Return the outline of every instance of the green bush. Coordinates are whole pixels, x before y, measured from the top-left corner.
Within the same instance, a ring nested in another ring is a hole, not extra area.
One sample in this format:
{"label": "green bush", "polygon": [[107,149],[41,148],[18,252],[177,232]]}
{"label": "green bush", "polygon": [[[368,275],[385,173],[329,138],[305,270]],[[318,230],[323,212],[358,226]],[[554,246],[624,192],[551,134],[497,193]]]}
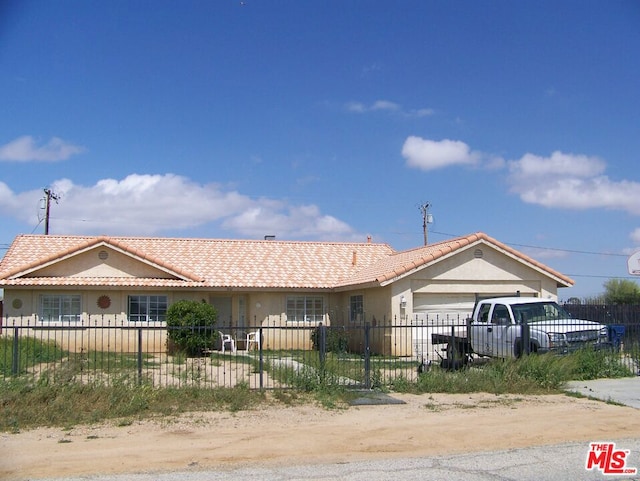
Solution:
{"label": "green bush", "polygon": [[632,376],[633,374],[627,366],[620,361],[620,354],[615,351],[603,349],[604,350],[582,349],[567,357],[567,361],[573,363],[573,369],[572,378],[575,380],[587,380],[603,378],[612,378]]}
{"label": "green bush", "polygon": [[320,346],[320,329],[324,328],[326,333],[326,352],[345,353],[348,351],[348,343],[349,339],[347,333],[344,329],[319,326],[311,332],[311,341],[314,350],[319,350]]}
{"label": "green bush", "polygon": [[215,328],[217,317],[217,312],[213,306],[204,302],[181,300],[171,305],[167,311],[166,321],[168,330],[168,342],[173,343],[175,347],[189,355],[198,355],[205,349],[213,348],[217,337],[217,332]]}

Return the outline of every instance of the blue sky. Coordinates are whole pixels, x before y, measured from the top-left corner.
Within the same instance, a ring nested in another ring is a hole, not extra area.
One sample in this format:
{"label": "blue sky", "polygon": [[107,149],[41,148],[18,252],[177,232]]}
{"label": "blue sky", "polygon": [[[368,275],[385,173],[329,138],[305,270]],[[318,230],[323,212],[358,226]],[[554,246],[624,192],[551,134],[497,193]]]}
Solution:
{"label": "blue sky", "polygon": [[576,285],[560,292],[560,298],[597,295],[608,278],[628,278],[627,257],[640,248],[640,3],[633,1],[496,1],[256,0],[166,1],[10,0],[0,3],[0,248],[6,249],[17,234],[44,233],[43,188],[51,188],[60,198],[51,208],[50,233],[263,239],[266,234],[285,240],[365,241],[368,235],[399,250],[423,245],[421,206],[428,201],[434,221],[429,227],[429,242],[482,231],[575,279]]}

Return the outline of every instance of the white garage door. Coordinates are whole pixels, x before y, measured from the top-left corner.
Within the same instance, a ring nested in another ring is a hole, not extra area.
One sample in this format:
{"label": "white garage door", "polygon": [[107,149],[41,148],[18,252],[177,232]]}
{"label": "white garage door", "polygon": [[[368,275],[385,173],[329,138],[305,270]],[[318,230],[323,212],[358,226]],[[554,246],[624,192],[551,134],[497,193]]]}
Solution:
{"label": "white garage door", "polygon": [[431,341],[433,333],[441,334],[450,332],[452,326],[466,325],[466,319],[471,315],[475,302],[475,294],[414,294],[413,299],[412,334],[413,354],[415,358],[424,363],[434,362],[439,363],[442,358],[441,352],[443,345],[433,345]]}
{"label": "white garage door", "polygon": [[413,310],[414,316],[420,320],[433,319],[437,316],[440,319],[459,319],[464,322],[465,319],[471,315],[475,302],[475,295],[471,294],[414,294],[413,305]]}

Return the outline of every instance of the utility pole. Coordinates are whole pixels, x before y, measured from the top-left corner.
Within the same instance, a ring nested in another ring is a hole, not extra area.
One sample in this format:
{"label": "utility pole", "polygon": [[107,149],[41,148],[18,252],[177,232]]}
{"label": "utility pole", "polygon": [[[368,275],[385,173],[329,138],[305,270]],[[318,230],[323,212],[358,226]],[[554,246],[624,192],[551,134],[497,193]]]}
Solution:
{"label": "utility pole", "polygon": [[46,197],[45,198],[45,230],[44,234],[47,235],[49,234],[49,228],[50,208],[51,200],[53,200],[57,203],[59,199],[59,196],[49,189],[45,187],[44,192]]}
{"label": "utility pole", "polygon": [[428,210],[430,206],[430,202],[426,202],[418,206],[422,214],[423,222],[423,227],[424,245],[426,246],[428,243],[428,224],[432,222],[432,218],[431,214],[429,214]]}

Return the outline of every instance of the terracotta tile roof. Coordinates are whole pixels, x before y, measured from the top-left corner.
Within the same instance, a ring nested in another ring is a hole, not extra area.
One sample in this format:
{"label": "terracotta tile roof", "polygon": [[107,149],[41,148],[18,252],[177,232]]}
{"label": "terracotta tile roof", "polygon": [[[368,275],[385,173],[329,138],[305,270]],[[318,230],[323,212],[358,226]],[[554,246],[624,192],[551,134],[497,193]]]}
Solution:
{"label": "terracotta tile roof", "polygon": [[[326,289],[333,288],[340,280],[395,252],[388,244],[235,240],[122,237],[102,237],[23,235],[16,238],[0,264],[0,285],[100,285],[125,286],[142,285],[167,287],[274,288],[313,288]],[[47,278],[23,277],[27,274],[37,276],[37,269],[57,261],[99,246],[111,247],[175,275],[175,280],[161,279],[105,278]]]}
{"label": "terracotta tile roof", "polygon": [[[188,288],[321,289],[344,288],[354,285],[384,285],[464,248],[480,243],[486,243],[557,280],[560,285],[573,285],[571,279],[482,233],[470,235],[397,253],[388,244],[368,243],[308,242],[128,237],[107,237],[22,235],[16,238],[0,263],[0,286],[94,286]],[[170,274],[171,278],[99,277],[36,277],[39,269],[86,251],[101,248],[111,248]]]}
{"label": "terracotta tile roof", "polygon": [[506,254],[554,278],[563,286],[570,286],[574,284],[573,280],[524,254],[483,233],[479,232],[473,234],[421,247],[399,252],[381,260],[367,268],[361,270],[355,275],[343,281],[352,285],[359,284],[373,284],[384,285],[412,273],[416,270],[466,248],[482,243],[491,245]]}

